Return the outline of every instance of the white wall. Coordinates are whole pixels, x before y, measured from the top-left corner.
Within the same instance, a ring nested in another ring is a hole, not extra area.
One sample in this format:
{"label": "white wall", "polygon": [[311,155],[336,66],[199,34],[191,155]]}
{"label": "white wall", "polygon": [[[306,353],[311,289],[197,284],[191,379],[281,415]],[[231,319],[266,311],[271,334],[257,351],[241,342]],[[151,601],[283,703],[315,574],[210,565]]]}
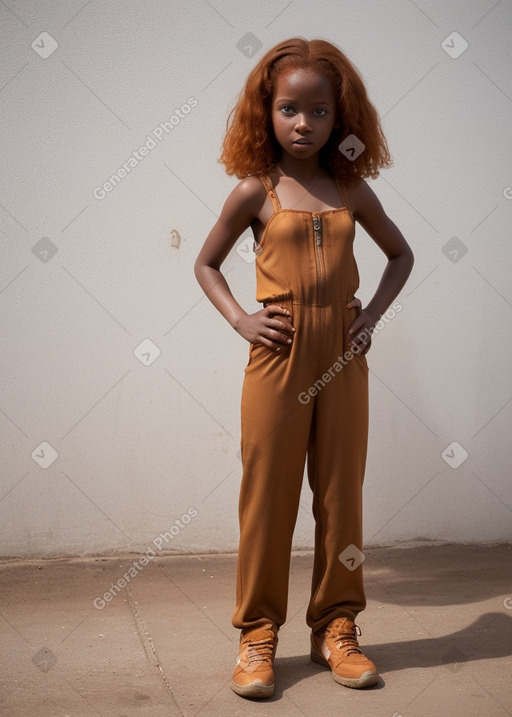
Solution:
{"label": "white wall", "polygon": [[[8,556],[75,554],[144,548],[174,524],[166,549],[182,552],[234,550],[238,544],[239,400],[248,347],[202,296],[191,269],[198,251],[235,182],[217,161],[226,116],[248,72],[266,49],[290,36],[321,37],[337,43],[359,67],[381,115],[396,166],[370,184],[414,248],[417,263],[400,299],[404,309],[384,328],[370,352],[372,418],[365,495],[366,545],[379,545],[408,540],[499,541],[512,538],[511,448],[512,376],[510,369],[512,301],[511,276],[512,155],[511,4],[489,0],[442,3],[429,0],[385,2],[350,0],[231,2],[220,0],[32,3],[15,0],[0,6],[2,34],[2,135],[0,307],[3,343],[0,394],[2,463],[0,497],[1,555]],[[371,296],[384,265],[384,257],[360,228],[356,240],[363,301]],[[105,199],[92,195],[172,115],[175,125]],[[255,309],[253,268],[234,249],[224,265],[233,291],[247,309]],[[309,490],[305,487],[295,538],[296,547],[311,547],[313,532]],[[443,49],[443,41],[456,30],[470,46],[455,60]],[[470,455],[458,468],[449,467],[441,453],[455,441]],[[143,365],[133,351],[147,338],[162,352],[151,365]],[[251,58],[236,47],[246,33],[253,33],[263,46]],[[447,256],[442,250],[455,236],[468,250]],[[52,41],[39,34],[47,31],[59,46],[44,60]],[[46,469],[40,464],[52,454],[45,442],[59,455]],[[180,248],[171,247],[171,230],[181,235]]]}

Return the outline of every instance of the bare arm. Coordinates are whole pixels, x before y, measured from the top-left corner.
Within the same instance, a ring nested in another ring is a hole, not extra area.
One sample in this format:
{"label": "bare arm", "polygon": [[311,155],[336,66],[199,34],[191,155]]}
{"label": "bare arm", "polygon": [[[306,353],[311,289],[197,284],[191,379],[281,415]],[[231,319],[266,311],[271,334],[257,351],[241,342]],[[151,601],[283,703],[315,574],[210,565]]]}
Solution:
{"label": "bare arm", "polygon": [[[349,333],[354,334],[364,332],[367,336],[403,287],[412,269],[414,261],[412,250],[398,228],[385,212],[378,198],[365,181],[361,180],[357,187],[349,190],[354,217],[386,255],[388,261],[374,295],[368,304],[354,321],[349,329]],[[354,336],[353,345],[357,346],[368,342],[360,341]]]}
{"label": "bare arm", "polygon": [[[233,296],[224,276],[219,269],[238,238],[257,216],[266,197],[266,193],[259,179],[254,177],[242,180],[228,197],[218,220],[210,232],[196,260],[194,267],[195,275],[201,287],[213,304],[236,331],[250,342],[262,343],[275,350],[279,350],[281,345],[291,343],[294,331],[289,320],[290,312],[277,306],[269,306],[253,314],[247,314]],[[278,314],[283,318],[274,318]]]}

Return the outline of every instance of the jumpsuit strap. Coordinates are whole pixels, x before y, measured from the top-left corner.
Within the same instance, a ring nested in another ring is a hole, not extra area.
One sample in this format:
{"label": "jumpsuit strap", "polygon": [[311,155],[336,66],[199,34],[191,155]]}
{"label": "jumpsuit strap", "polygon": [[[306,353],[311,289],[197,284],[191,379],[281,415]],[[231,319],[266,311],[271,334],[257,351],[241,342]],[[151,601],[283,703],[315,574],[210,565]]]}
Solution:
{"label": "jumpsuit strap", "polygon": [[268,195],[272,203],[274,211],[277,211],[281,209],[281,205],[272,182],[270,176],[263,174],[257,174],[264,185]]}
{"label": "jumpsuit strap", "polygon": [[346,190],[341,180],[336,180],[337,185],[341,196],[343,200],[344,204],[348,210],[351,217],[355,222],[349,203]]}

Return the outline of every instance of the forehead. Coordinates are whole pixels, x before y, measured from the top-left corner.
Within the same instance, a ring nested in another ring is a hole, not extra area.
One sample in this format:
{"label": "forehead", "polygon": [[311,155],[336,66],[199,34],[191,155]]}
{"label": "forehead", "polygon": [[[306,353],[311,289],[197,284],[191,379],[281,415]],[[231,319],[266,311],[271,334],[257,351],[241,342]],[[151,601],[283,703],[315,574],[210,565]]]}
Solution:
{"label": "forehead", "polygon": [[312,69],[299,68],[301,69],[292,69],[284,71],[278,75],[275,81],[274,90],[273,94],[275,99],[282,98],[293,99],[297,98],[310,99],[317,101],[321,99],[333,100],[334,93],[331,81],[327,76]]}

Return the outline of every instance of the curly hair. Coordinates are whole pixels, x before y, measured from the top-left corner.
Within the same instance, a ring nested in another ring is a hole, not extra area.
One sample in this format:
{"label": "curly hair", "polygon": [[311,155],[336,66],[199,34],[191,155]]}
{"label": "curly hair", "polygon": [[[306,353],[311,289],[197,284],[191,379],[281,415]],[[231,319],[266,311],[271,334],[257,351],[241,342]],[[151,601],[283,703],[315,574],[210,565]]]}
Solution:
{"label": "curly hair", "polygon": [[[329,42],[319,39],[308,41],[303,38],[293,38],[280,43],[268,51],[251,71],[235,105],[228,116],[220,163],[224,164],[227,174],[236,176],[241,179],[253,174],[269,173],[279,160],[281,148],[274,136],[271,111],[273,90],[276,78],[282,72],[302,68],[319,72],[330,78],[337,102],[337,119],[339,126],[334,128],[327,142],[319,152],[319,162],[331,175],[343,181],[350,182],[358,178],[377,178],[380,168],[392,166],[392,162],[376,109],[370,101],[363,81],[356,68],[340,50]],[[337,147],[348,135],[355,135],[364,145],[364,151],[353,160],[348,159]]]}

